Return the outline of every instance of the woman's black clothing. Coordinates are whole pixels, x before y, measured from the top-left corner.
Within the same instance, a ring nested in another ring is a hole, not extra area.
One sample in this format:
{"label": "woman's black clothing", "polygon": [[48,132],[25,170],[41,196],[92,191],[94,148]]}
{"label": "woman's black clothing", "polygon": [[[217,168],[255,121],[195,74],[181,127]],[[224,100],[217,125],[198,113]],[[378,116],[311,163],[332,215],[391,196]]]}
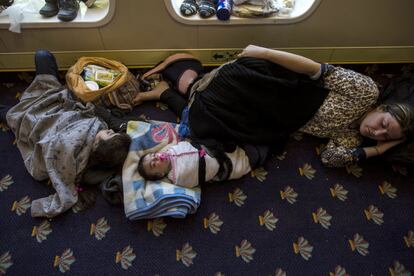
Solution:
{"label": "woman's black clothing", "polygon": [[[318,81],[313,81],[307,76],[292,72],[280,66],[264,60],[252,58],[242,58],[221,67],[204,90],[200,91],[196,89],[194,93],[194,100],[189,111],[189,124],[192,138],[204,145],[211,146],[216,143],[224,145],[248,143],[258,145],[272,145],[274,150],[278,151],[282,149],[290,134],[298,129],[309,121],[323,102],[328,92]],[[185,104],[183,102],[184,98],[172,91],[166,91],[161,97],[179,116]]]}

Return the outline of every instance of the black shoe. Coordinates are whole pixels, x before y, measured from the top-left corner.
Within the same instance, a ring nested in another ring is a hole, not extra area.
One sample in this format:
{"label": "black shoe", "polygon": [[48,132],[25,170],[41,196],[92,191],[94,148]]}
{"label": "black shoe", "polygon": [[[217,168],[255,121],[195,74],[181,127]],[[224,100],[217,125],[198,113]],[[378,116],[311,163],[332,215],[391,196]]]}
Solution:
{"label": "black shoe", "polygon": [[71,21],[77,17],[79,6],[78,0],[58,0],[59,4],[59,9],[58,16],[56,17],[62,21]]}
{"label": "black shoe", "polygon": [[0,0],[0,13],[4,10],[6,9],[13,4],[14,0]]}
{"label": "black shoe", "polygon": [[45,5],[40,9],[39,13],[44,16],[47,17],[51,17],[56,15],[59,11],[57,0],[45,0]]}
{"label": "black shoe", "polygon": [[54,55],[50,52],[46,50],[37,50],[35,54],[35,59],[36,75],[43,74],[48,74],[53,75],[58,79],[59,79],[58,74],[58,67]]}

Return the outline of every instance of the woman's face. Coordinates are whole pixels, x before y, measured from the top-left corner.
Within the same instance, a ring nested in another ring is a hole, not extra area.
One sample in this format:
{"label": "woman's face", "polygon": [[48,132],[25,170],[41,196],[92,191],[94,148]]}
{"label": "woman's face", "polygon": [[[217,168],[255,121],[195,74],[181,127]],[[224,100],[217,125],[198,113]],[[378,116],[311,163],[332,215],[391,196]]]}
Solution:
{"label": "woman's face", "polygon": [[158,177],[163,177],[170,171],[171,167],[171,161],[168,154],[163,152],[159,152],[161,153],[150,153],[144,156],[143,163],[143,167],[145,171],[146,171],[148,175],[154,175]]}
{"label": "woman's face", "polygon": [[378,141],[395,140],[401,139],[404,135],[398,122],[390,113],[378,110],[373,110],[364,118],[360,125],[360,132],[362,136],[370,138]]}

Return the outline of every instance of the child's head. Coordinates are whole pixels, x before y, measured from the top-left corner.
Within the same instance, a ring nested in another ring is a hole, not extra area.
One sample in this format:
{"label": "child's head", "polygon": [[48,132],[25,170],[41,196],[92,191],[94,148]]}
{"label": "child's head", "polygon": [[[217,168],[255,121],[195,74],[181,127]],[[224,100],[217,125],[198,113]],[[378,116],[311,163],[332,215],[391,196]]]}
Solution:
{"label": "child's head", "polygon": [[160,180],[168,174],[171,169],[171,161],[168,154],[164,152],[158,153],[148,153],[141,157],[138,164],[138,171],[143,178],[147,180]]}
{"label": "child's head", "polygon": [[129,135],[125,133],[116,133],[111,130],[102,130],[98,132],[95,138],[94,147],[89,158],[89,167],[95,166],[105,168],[114,168],[122,166],[127,156],[131,139]]}

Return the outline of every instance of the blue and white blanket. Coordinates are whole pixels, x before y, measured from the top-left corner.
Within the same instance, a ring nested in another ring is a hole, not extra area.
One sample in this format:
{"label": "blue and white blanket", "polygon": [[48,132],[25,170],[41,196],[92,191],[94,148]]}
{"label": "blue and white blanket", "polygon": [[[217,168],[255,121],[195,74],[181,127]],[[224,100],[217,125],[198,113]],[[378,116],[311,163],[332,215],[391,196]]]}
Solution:
{"label": "blue and white blanket", "polygon": [[171,184],[166,178],[160,181],[145,181],[139,174],[137,168],[140,157],[149,152],[153,152],[165,150],[169,147],[179,142],[180,136],[178,133],[179,125],[165,122],[156,122],[152,124],[138,121],[129,121],[127,133],[132,137],[132,142],[130,147],[130,151],[124,164],[122,177],[123,182],[124,205],[126,217],[131,220],[146,219],[168,216],[179,218],[183,218],[188,214],[195,213],[200,203],[201,189],[197,187],[190,189]]}

